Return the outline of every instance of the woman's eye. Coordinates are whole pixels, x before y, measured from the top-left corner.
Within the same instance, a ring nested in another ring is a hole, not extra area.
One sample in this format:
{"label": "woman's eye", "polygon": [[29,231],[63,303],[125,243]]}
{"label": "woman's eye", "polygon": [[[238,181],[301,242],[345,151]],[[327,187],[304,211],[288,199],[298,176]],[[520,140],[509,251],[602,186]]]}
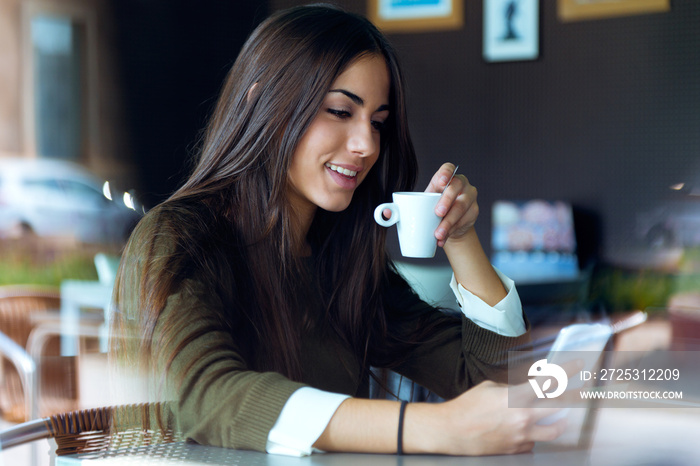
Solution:
{"label": "woman's eye", "polygon": [[330,108],[327,110],[330,114],[342,119],[347,118],[348,118],[352,115],[348,112],[349,111]]}
{"label": "woman's eye", "polygon": [[373,120],[371,123],[374,129],[381,132],[384,128],[385,127],[385,123],[384,122],[376,121]]}

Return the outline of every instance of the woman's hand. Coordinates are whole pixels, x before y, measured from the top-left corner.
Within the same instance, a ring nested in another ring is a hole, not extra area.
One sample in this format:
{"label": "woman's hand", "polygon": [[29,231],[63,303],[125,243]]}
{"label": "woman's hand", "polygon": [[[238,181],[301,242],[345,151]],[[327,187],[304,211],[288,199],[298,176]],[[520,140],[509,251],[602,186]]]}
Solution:
{"label": "woman's hand", "polygon": [[443,247],[458,283],[491,306],[503,300],[507,293],[484,251],[477,236],[474,226],[479,213],[476,188],[470,184],[467,178],[459,173],[450,181],[455,168],[453,164],[447,163],[442,165],[432,178],[425,192],[445,192],[436,207],[436,214],[443,218],[435,232],[439,247]]}
{"label": "woman's hand", "polygon": [[[559,410],[550,408],[508,408],[509,390],[515,390],[533,399],[534,395],[529,384],[509,387],[486,380],[452,400],[441,403],[410,403],[405,410],[403,437],[403,452],[408,453],[420,453],[458,455],[487,455],[529,452],[537,441],[552,441],[562,434],[566,426],[566,419],[547,425],[537,425],[538,421]],[[376,453],[394,453],[397,449],[399,403],[394,401],[351,398],[342,402],[314,446],[325,451],[334,451]]]}
{"label": "woman's hand", "polygon": [[408,405],[405,415],[405,449],[407,453],[437,453],[453,455],[487,455],[521,453],[531,451],[536,441],[551,441],[560,436],[566,428],[566,419],[561,420],[549,425],[537,425],[538,421],[558,410],[550,408],[508,408],[508,390],[531,389],[526,385],[510,387],[489,381],[484,381],[453,400],[439,404],[417,403]]}
{"label": "woman's hand", "polygon": [[440,168],[433,176],[425,192],[433,192],[442,193],[445,188],[444,194],[436,207],[436,214],[443,219],[436,230],[435,235],[438,241],[438,246],[443,247],[448,239],[457,240],[463,237],[474,225],[479,213],[479,208],[476,201],[477,191],[475,187],[470,184],[466,176],[458,173],[445,189],[455,169],[455,164],[445,163]]}

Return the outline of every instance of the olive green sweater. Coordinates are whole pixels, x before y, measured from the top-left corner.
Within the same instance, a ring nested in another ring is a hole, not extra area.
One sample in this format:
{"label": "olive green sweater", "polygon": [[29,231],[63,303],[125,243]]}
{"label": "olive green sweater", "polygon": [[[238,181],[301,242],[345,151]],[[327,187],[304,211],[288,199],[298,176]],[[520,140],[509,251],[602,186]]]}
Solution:
{"label": "olive green sweater", "polygon": [[[340,339],[322,325],[312,326],[303,337],[302,354],[303,383],[294,382],[277,373],[254,371],[255,361],[247,361],[241,354],[257,354],[264,348],[241,348],[242,340],[238,332],[251,331],[246,328],[237,329],[221,321],[222,302],[211,284],[198,279],[196,273],[179,285],[177,292],[170,296],[156,324],[152,344],[156,377],[151,380],[157,391],[174,400],[176,423],[185,436],[199,443],[233,448],[265,451],[267,436],[291,394],[304,385],[358,397],[369,397],[369,375],[362,368],[361,357],[342,344]],[[505,337],[480,327],[464,317],[449,316],[421,301],[405,281],[392,271],[392,279],[383,296],[389,332],[394,341],[402,341],[414,332],[417,326],[434,328],[427,343],[407,346],[402,361],[393,369],[444,398],[451,399],[482,380],[503,376],[507,349],[527,341],[528,334],[515,338]],[[118,303],[126,313],[135,312],[136,298],[142,277],[130,273]],[[301,289],[298,296],[290,297],[318,318],[320,305],[310,289]],[[122,266],[135,272],[142,266],[138,247],[126,251]],[[382,366],[382,342],[369,349],[370,366]],[[169,248],[158,241],[165,255]]]}

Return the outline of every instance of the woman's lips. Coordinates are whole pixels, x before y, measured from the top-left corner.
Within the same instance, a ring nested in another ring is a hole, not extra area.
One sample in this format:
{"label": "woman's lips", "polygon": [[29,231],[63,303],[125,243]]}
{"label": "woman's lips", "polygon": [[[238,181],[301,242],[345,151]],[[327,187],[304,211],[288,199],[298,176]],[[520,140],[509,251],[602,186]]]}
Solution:
{"label": "woman's lips", "polygon": [[342,188],[347,189],[354,189],[357,185],[357,175],[358,171],[350,170],[330,163],[326,163],[325,166],[332,179]]}
{"label": "woman's lips", "polygon": [[353,177],[357,175],[357,174],[360,170],[359,169],[355,169],[333,164],[329,162],[328,162],[324,165],[328,168],[341,174],[346,176]]}

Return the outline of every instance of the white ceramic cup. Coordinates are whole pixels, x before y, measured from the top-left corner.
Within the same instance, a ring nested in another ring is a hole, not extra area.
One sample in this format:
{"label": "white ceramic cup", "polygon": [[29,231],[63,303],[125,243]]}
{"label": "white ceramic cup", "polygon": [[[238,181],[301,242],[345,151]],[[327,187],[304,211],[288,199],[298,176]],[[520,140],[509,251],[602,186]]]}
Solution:
{"label": "white ceramic cup", "polygon": [[[393,202],[381,204],[375,208],[374,215],[375,221],[380,225],[386,227],[396,224],[401,252],[404,257],[425,258],[434,257],[437,246],[437,241],[434,234],[441,220],[435,213],[436,206],[441,196],[439,193],[409,192],[396,192],[392,194]],[[391,217],[387,220],[383,216],[384,209],[390,209]]]}

